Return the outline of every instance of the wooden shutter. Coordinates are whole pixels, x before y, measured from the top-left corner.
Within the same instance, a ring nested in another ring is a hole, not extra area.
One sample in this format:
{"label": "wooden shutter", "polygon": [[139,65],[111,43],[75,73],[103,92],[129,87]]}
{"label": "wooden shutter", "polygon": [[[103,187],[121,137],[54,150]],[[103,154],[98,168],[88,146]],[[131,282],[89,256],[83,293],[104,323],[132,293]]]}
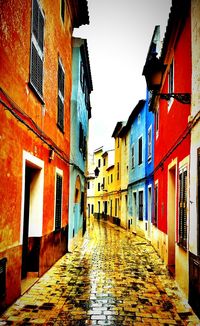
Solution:
{"label": "wooden shutter", "polygon": [[62,175],[61,177],[58,173],[56,176],[56,200],[55,217],[55,230],[60,229],[61,225],[62,207]]}
{"label": "wooden shutter", "polygon": [[44,17],[37,0],[33,0],[32,11],[32,27],[31,48],[31,55],[30,76],[30,80],[31,84],[39,95],[42,97],[43,93],[43,72],[44,44]]}
{"label": "wooden shutter", "polygon": [[59,127],[63,132],[64,129],[64,83],[65,77],[64,70],[62,66],[60,60],[58,63],[58,114],[57,123]]}
{"label": "wooden shutter", "polygon": [[186,249],[187,247],[187,170],[183,171],[179,174],[179,245]]}

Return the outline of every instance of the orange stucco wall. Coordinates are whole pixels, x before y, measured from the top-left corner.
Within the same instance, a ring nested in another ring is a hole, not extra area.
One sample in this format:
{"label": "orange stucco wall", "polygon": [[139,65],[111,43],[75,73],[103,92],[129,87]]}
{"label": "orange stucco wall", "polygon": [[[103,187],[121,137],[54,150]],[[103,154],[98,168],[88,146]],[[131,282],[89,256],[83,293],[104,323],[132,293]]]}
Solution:
{"label": "orange stucco wall", "polygon": [[[43,211],[40,269],[40,274],[44,273],[64,252],[64,245],[59,249],[59,237],[46,237],[54,231],[55,181],[55,169],[57,168],[63,171],[62,218],[62,227],[66,226],[68,222],[69,170],[68,158],[69,160],[70,142],[70,106],[71,88],[72,32],[71,19],[67,10],[65,17],[65,23],[62,22],[60,14],[60,1],[41,0],[40,4],[44,13],[44,69],[43,92],[44,105],[40,101],[29,84],[29,78],[32,0],[0,1],[0,40],[1,44],[0,59],[0,114],[0,173],[1,177],[0,194],[0,258],[7,257],[6,282],[7,293],[4,304],[10,304],[20,293],[21,269],[21,244],[20,236],[21,228],[23,164],[23,150],[44,162],[44,178]],[[58,65],[58,57],[61,58],[65,73],[64,132],[60,131],[57,126]],[[57,145],[61,155],[55,154],[54,160],[49,161],[49,147],[45,142]],[[17,112],[22,121],[18,120],[11,112]],[[49,245],[50,241],[56,240],[54,247]],[[39,137],[29,128],[39,131]],[[55,250],[49,260],[51,250]]]}

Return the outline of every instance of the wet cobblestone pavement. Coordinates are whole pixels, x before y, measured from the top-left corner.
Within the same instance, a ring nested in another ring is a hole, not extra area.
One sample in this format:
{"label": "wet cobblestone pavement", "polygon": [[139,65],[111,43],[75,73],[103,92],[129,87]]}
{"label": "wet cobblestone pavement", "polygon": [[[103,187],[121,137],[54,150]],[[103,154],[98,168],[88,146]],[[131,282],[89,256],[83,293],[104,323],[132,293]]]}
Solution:
{"label": "wet cobblestone pavement", "polygon": [[192,311],[189,305],[183,299],[174,281],[169,275],[167,270],[153,248],[146,240],[125,231],[120,228],[111,226],[107,223],[95,221],[94,225],[89,228],[83,239],[72,253],[68,253],[63,257],[28,291],[13,304],[0,318],[0,325],[68,325],[72,326],[97,325],[200,325],[200,321]]}

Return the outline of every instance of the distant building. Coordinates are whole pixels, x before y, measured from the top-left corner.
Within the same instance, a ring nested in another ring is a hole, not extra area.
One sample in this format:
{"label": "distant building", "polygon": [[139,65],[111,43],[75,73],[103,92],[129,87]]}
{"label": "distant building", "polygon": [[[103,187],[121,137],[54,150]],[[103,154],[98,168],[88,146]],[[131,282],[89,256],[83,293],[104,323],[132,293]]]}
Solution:
{"label": "distant building", "polygon": [[68,243],[69,168],[70,160],[70,108],[72,77],[72,33],[74,28],[89,23],[87,0],[75,1],[45,1],[34,0],[25,2],[15,1],[0,1],[0,40],[1,44],[0,61],[0,139],[1,146],[0,157],[1,182],[0,196],[0,310],[4,310],[9,305],[27,289],[27,279],[34,281],[44,273],[67,251]]}

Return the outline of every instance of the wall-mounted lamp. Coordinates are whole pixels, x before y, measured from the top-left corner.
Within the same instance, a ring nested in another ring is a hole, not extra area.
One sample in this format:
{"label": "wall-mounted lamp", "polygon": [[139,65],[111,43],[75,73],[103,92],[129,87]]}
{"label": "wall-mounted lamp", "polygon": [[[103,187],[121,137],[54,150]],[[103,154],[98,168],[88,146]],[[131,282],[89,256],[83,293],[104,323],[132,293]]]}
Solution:
{"label": "wall-mounted lamp", "polygon": [[55,153],[53,149],[51,148],[49,151],[49,162],[50,162],[55,159],[54,158]]}
{"label": "wall-mounted lamp", "polygon": [[153,96],[160,96],[160,98],[169,101],[171,97],[175,99],[183,104],[190,104],[191,102],[191,94],[189,93],[160,93],[159,91],[162,84],[163,78],[164,73],[166,69],[166,65],[163,64],[160,59],[156,58],[156,53],[152,55],[152,57],[146,63],[143,70],[143,74],[145,77],[147,85],[148,91],[149,89]]}

